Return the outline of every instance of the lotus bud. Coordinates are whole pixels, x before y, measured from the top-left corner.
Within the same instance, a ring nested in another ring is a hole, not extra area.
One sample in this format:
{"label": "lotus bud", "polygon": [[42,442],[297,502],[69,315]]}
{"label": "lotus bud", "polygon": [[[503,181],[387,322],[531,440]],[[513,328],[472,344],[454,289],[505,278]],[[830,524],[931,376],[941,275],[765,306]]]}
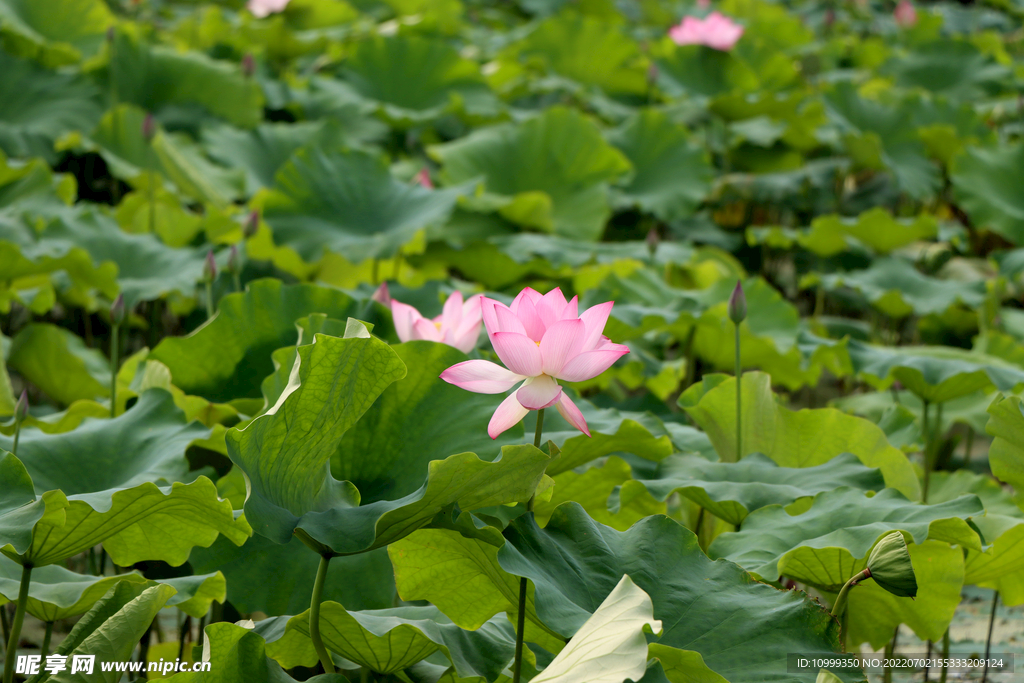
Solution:
{"label": "lotus bud", "polygon": [[434,189],[433,183],[430,177],[428,169],[424,166],[416,175],[414,179],[414,183],[428,189]]}
{"label": "lotus bud", "polygon": [[744,291],[741,282],[738,281],[729,300],[728,307],[728,317],[734,324],[738,325],[747,317],[747,304]]}
{"label": "lotus bud", "polygon": [[659,74],[659,69],[655,63],[651,63],[648,67],[647,72],[647,79],[648,83],[654,83],[657,81]]}
{"label": "lotus bud", "polygon": [[210,250],[206,257],[203,270],[204,279],[208,282],[212,282],[216,279],[218,272],[217,266],[214,255],[214,251]]}
{"label": "lotus bud", "polygon": [[255,71],[255,61],[253,55],[250,53],[246,53],[241,60],[241,71],[246,78],[251,78]]}
{"label": "lotus bud", "polygon": [[656,229],[652,227],[647,234],[645,240],[646,245],[651,255],[653,256],[657,249],[660,242],[660,238]]}
{"label": "lotus bud", "polygon": [[115,26],[109,26],[106,32],[106,38],[107,42],[112,43],[115,38]]}
{"label": "lotus bud", "polygon": [[383,305],[389,307],[391,306],[391,299],[387,282],[382,282],[381,284],[371,297],[372,300],[382,304]]}
{"label": "lotus bud", "polygon": [[29,406],[27,394],[27,390],[23,390],[17,402],[15,409],[15,419],[20,422],[28,415],[28,408]]}
{"label": "lotus bud", "polygon": [[254,210],[249,215],[243,227],[243,234],[246,239],[251,238],[256,235],[259,227],[260,217],[259,212]]}
{"label": "lotus bud", "polygon": [[154,137],[156,132],[156,123],[152,113],[147,113],[142,124],[142,135],[147,143],[151,141]]}
{"label": "lotus bud", "polygon": [[110,316],[112,321],[115,325],[119,325],[124,321],[126,310],[123,294],[119,294],[111,306],[110,311]]}
{"label": "lotus bud", "polygon": [[239,262],[239,253],[236,245],[232,244],[230,248],[229,255],[226,265],[226,271],[233,274],[238,272]]}
{"label": "lotus bud", "polygon": [[901,532],[895,531],[882,538],[875,546],[868,558],[867,567],[871,576],[879,586],[898,597],[916,597],[918,588],[915,574],[906,542]]}

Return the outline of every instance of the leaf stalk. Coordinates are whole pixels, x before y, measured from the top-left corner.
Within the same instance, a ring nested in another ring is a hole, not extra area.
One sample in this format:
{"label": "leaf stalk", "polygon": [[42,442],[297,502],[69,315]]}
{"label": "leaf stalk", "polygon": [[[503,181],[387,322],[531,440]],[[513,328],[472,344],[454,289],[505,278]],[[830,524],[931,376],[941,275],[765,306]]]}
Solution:
{"label": "leaf stalk", "polygon": [[323,642],[320,631],[320,611],[322,595],[331,556],[324,554],[321,558],[316,577],[311,598],[309,628],[310,636],[317,654],[326,674],[335,674],[335,669],[333,661]]}
{"label": "leaf stalk", "polygon": [[11,628],[5,658],[3,683],[13,683],[16,651],[18,645],[26,611],[32,569],[32,565],[27,562],[23,564],[23,568],[15,614]]}

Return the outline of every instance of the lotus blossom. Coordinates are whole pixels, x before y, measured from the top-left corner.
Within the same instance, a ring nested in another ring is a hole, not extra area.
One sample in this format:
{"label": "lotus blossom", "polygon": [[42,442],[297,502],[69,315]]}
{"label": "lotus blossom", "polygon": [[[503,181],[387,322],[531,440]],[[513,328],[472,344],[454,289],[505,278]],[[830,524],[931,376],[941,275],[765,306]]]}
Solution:
{"label": "lotus blossom", "polygon": [[515,298],[510,307],[488,298],[482,300],[482,315],[489,339],[504,367],[486,360],[469,360],[450,367],[440,375],[443,380],[472,392],[491,394],[502,393],[521,383],[518,389],[503,401],[493,415],[488,426],[488,434],[493,439],[523,419],[529,410],[539,410],[552,406],[572,425],[590,437],[589,429],[582,413],[563,391],[558,381],[577,382],[593,378],[603,372],[629,350],[626,346],[613,343],[602,334],[614,302],[601,303],[579,314],[577,297],[568,302],[558,287],[545,295],[527,287]]}
{"label": "lotus blossom", "polygon": [[467,353],[475,347],[481,328],[481,305],[482,295],[475,295],[464,301],[461,292],[455,291],[445,302],[441,315],[431,320],[424,317],[413,306],[391,299],[390,303],[395,329],[400,341],[425,340],[443,343]]}
{"label": "lotus blossom", "polygon": [[893,15],[897,24],[902,27],[911,27],[915,25],[918,19],[916,10],[913,4],[908,0],[900,0],[895,9]]}
{"label": "lotus blossom", "polygon": [[726,51],[730,50],[743,34],[744,28],[725,16],[716,11],[711,13],[704,19],[691,16],[684,17],[681,23],[669,29],[669,36],[677,45],[689,45],[694,44],[707,46],[717,50]]}
{"label": "lotus blossom", "polygon": [[290,0],[248,0],[247,8],[252,14],[258,18],[263,18],[271,14],[280,12],[284,10],[288,4]]}

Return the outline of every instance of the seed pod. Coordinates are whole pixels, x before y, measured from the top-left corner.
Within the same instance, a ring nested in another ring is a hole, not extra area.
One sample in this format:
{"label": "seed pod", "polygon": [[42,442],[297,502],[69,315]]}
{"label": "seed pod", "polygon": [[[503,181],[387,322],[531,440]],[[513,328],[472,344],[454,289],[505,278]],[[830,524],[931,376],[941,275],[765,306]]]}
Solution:
{"label": "seed pod", "polygon": [[119,326],[124,320],[126,311],[123,294],[119,294],[111,306],[110,311],[110,316],[113,323]]}
{"label": "seed pod", "polygon": [[728,317],[734,324],[738,325],[747,317],[747,305],[744,291],[741,282],[738,281],[729,300],[728,307]]}
{"label": "seed pod", "polygon": [[209,282],[215,281],[218,273],[217,265],[215,260],[213,251],[210,250],[207,255],[205,260],[203,272],[204,279]]}
{"label": "seed pod", "polygon": [[915,597],[918,589],[916,578],[907,546],[902,533],[895,531],[882,538],[875,546],[868,557],[867,567],[877,584],[889,592],[900,597]]}

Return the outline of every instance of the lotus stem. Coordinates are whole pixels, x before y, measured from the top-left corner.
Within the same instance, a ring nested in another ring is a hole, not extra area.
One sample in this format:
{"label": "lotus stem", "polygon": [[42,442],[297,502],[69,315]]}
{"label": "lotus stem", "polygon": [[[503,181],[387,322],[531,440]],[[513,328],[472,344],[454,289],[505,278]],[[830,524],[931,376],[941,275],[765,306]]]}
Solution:
{"label": "lotus stem", "polygon": [[6,645],[10,630],[8,619],[8,611],[5,604],[0,607],[0,632],[2,632],[2,640],[4,645]]}
{"label": "lotus stem", "polygon": [[973,442],[975,433],[973,427],[968,427],[968,431],[966,439],[964,458],[964,467],[966,468],[970,461],[973,448]]}
{"label": "lotus stem", "polygon": [[333,660],[323,643],[320,631],[320,611],[322,595],[330,559],[330,555],[321,555],[321,558],[312,593],[310,608],[309,632],[316,652],[324,669],[325,673],[334,674],[335,670]]}
{"label": "lotus stem", "polygon": [[156,213],[155,190],[156,179],[156,175],[155,171],[151,169],[149,174],[148,195],[149,222],[148,224],[150,233],[155,233]]}
{"label": "lotus stem", "polygon": [[15,658],[26,611],[32,568],[31,564],[24,562],[15,615],[10,631],[5,658],[3,683],[14,683]]}
{"label": "lotus stem", "polygon": [[682,390],[684,391],[690,387],[695,380],[694,354],[694,341],[697,328],[695,323],[687,335],[685,346],[685,355],[686,371],[684,384]]}
{"label": "lotus stem", "polygon": [[22,420],[20,416],[16,417],[14,435],[11,453],[16,456],[17,456],[20,434]]}
{"label": "lotus stem", "polygon": [[214,304],[212,284],[212,280],[207,279],[205,283],[205,290],[207,314],[207,320],[212,319],[214,312]]}
{"label": "lotus stem", "polygon": [[924,442],[923,449],[924,482],[922,492],[922,502],[927,504],[927,499],[930,480],[930,459],[929,455],[930,451],[929,408],[930,404],[927,400],[923,400],[922,411],[922,437]]}
{"label": "lotus stem", "polygon": [[742,375],[740,339],[740,327],[739,323],[735,323],[735,365],[736,387],[736,461],[741,460],[743,456],[742,445],[742,414],[741,405],[742,383]]}
{"label": "lotus stem", "polygon": [[943,663],[940,675],[940,683],[946,683],[947,677],[947,665],[945,660],[949,658],[950,638],[949,629],[947,628],[943,636],[942,653]]}
{"label": "lotus stem", "polygon": [[929,683],[929,677],[930,669],[927,662],[931,659],[933,650],[933,642],[930,638],[927,642],[927,645],[923,678],[924,683]]}
{"label": "lotus stem", "polygon": [[984,657],[985,661],[981,683],[986,683],[988,671],[988,660],[990,655],[992,638],[994,625],[999,599],[999,591],[994,589],[986,642],[985,653]]}
{"label": "lotus stem", "polygon": [[49,653],[49,651],[54,625],[54,621],[45,621],[45,627],[44,638],[41,647],[41,656],[45,659]]}
{"label": "lotus stem", "polygon": [[886,663],[883,675],[883,683],[892,683],[892,667],[889,665],[896,649],[897,639],[899,631],[899,625],[897,625],[892,638],[886,646],[885,651],[885,657]]}
{"label": "lotus stem", "polygon": [[870,577],[871,573],[869,569],[865,568],[846,582],[839,593],[831,611],[832,616],[839,618],[844,613],[848,598],[849,591],[861,581]]}
{"label": "lotus stem", "polygon": [[110,410],[110,418],[116,417],[116,407],[117,379],[119,360],[119,345],[120,325],[117,323],[113,323],[111,333],[111,348],[110,352],[111,360],[111,369],[110,392],[111,401]]}
{"label": "lotus stem", "polygon": [[[512,683],[520,683],[521,676],[525,629],[525,619],[527,596],[528,580],[525,576],[520,581],[517,611],[516,642],[513,669]],[[537,420],[534,441],[534,446],[539,449],[542,442],[544,415],[545,409],[537,411]],[[532,495],[527,503],[527,511],[533,511],[534,499]]]}

